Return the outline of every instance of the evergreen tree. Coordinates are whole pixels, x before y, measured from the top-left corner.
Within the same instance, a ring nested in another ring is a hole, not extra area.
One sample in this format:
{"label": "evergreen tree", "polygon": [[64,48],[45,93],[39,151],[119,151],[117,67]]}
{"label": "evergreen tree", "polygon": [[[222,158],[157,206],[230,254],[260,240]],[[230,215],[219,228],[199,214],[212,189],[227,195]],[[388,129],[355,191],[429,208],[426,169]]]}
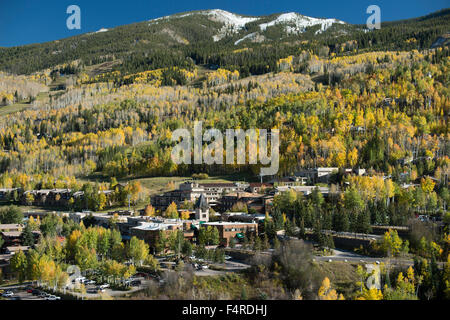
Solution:
{"label": "evergreen tree", "polygon": [[34,236],[32,232],[31,227],[27,224],[23,231],[22,236],[22,242],[24,246],[33,246],[34,244]]}

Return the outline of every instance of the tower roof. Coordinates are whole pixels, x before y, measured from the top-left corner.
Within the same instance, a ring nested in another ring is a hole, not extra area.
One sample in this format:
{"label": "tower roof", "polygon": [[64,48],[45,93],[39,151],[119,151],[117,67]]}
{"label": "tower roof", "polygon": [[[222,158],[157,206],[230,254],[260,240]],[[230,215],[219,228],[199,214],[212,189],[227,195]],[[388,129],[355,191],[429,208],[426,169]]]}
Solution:
{"label": "tower roof", "polygon": [[209,207],[207,203],[207,200],[203,192],[197,200],[195,204],[195,209],[200,209],[205,210],[209,209]]}

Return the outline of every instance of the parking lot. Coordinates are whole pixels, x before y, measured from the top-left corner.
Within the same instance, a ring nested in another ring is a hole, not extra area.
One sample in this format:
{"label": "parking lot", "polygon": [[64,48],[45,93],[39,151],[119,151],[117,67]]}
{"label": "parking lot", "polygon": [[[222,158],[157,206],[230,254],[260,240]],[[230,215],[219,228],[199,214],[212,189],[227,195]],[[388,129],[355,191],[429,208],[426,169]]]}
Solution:
{"label": "parking lot", "polygon": [[[59,295],[64,296],[64,294],[71,295],[79,298],[88,299],[98,299],[102,297],[102,293],[105,296],[116,297],[121,296],[141,290],[147,287],[152,280],[146,279],[142,277],[134,277],[133,280],[134,285],[130,285],[129,290],[116,290],[109,288],[103,288],[99,290],[100,285],[96,284],[85,284],[86,293],[82,294],[73,290],[78,286],[75,284],[69,284],[67,288]],[[54,295],[50,293],[50,291],[43,289],[39,289],[32,287],[30,281],[21,285],[13,285],[1,287],[0,292],[3,299],[12,300],[62,300],[64,297],[59,297],[57,293]],[[26,291],[30,291],[34,288],[34,294]]]}
{"label": "parking lot", "polygon": [[[48,300],[44,295],[44,293],[47,293],[43,290],[39,290],[38,289],[39,293],[35,292],[35,294],[30,293],[32,292],[27,292],[27,289],[31,289],[29,285],[23,284],[25,285],[17,285],[4,287],[0,288],[0,289],[4,291],[2,293],[2,297],[3,299],[14,300]],[[12,293],[12,295],[8,294],[5,293]],[[52,295],[48,293],[47,297],[48,296]]]}

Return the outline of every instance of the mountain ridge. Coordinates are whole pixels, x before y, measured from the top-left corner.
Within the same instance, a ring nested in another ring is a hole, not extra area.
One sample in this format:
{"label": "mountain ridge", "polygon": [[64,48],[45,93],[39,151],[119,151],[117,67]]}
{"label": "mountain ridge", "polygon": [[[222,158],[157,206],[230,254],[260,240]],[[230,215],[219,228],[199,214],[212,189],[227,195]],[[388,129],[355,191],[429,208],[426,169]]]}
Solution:
{"label": "mountain ridge", "polygon": [[[132,71],[144,70],[172,66],[185,66],[191,64],[191,59],[196,63],[210,63],[222,65],[218,56],[234,54],[233,50],[249,47],[265,55],[271,55],[270,59],[279,59],[298,51],[293,46],[300,46],[313,51],[318,51],[320,47],[327,46],[331,52],[339,53],[338,49],[345,43],[356,41],[358,50],[369,49],[407,50],[411,49],[429,48],[436,39],[450,30],[450,9],[445,9],[422,17],[394,22],[384,22],[380,30],[368,31],[364,25],[355,25],[333,18],[314,18],[294,12],[281,13],[259,16],[241,15],[218,9],[185,12],[112,28],[103,27],[97,31],[53,41],[9,48],[0,48],[0,70],[12,73],[27,74],[80,59],[87,65],[120,59],[127,65],[124,70],[132,66]],[[412,38],[419,38],[418,42],[412,44],[406,41]],[[271,46],[278,52],[264,54]]]}

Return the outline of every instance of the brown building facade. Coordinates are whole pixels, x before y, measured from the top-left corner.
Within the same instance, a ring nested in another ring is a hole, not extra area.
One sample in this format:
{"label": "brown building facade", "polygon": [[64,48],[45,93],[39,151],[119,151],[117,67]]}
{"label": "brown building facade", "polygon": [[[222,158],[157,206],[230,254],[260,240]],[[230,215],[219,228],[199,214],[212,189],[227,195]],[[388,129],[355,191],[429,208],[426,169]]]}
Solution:
{"label": "brown building facade", "polygon": [[231,240],[235,238],[239,239],[250,234],[257,236],[258,234],[258,224],[255,222],[248,223],[242,222],[227,222],[222,221],[218,222],[211,222],[205,223],[200,226],[205,227],[211,226],[218,229],[219,233],[220,244],[225,246],[229,246]]}

